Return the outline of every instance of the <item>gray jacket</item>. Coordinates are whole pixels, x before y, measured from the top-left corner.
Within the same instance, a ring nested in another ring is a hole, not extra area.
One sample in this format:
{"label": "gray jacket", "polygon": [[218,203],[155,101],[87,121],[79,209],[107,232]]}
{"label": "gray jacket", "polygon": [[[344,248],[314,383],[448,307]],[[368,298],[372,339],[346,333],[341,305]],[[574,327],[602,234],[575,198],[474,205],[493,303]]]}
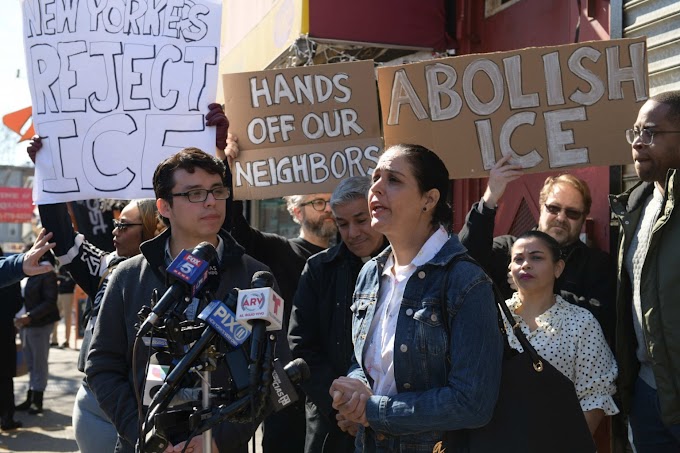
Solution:
{"label": "gray jacket", "polygon": [[[166,264],[164,260],[165,245],[170,234],[169,229],[161,235],[142,244],[141,249],[142,254],[122,262],[112,274],[100,308],[85,369],[87,381],[102,409],[117,428],[119,437],[116,451],[133,452],[138,436],[138,414],[134,386],[141,390],[144,379],[145,365],[148,359],[146,348],[139,348],[134,366],[137,382],[133,381],[133,349],[136,333],[135,323],[139,322],[138,313],[143,305],[149,305],[152,294],[155,288],[161,296],[167,288],[165,274]],[[248,288],[253,274],[258,271],[270,269],[246,254],[228,233],[221,231],[220,235],[224,242],[225,248],[219,267],[220,277],[219,287],[213,295],[222,300],[233,287]],[[224,422],[212,431],[220,453],[245,452],[254,428],[251,424],[235,424]],[[223,363],[213,375],[213,385],[226,385],[230,376]]]}

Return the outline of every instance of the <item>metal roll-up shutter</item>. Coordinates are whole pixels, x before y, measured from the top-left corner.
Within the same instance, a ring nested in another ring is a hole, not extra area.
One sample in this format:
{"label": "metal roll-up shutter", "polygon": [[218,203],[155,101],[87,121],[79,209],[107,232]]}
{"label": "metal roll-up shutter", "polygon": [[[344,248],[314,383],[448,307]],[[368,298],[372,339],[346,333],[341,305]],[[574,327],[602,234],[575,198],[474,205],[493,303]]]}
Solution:
{"label": "metal roll-up shutter", "polygon": [[650,94],[672,90],[680,90],[680,0],[629,0],[623,2],[623,37],[647,36],[649,71]]}
{"label": "metal roll-up shutter", "polygon": [[[617,11],[612,11],[622,23],[622,30],[615,27],[612,37],[630,37],[647,36],[650,94],[652,96],[661,92],[673,90],[680,90],[680,0],[622,0],[622,15],[618,16]],[[634,166],[630,164],[621,167],[619,178],[620,187],[610,188],[614,193],[629,189],[638,181]]]}

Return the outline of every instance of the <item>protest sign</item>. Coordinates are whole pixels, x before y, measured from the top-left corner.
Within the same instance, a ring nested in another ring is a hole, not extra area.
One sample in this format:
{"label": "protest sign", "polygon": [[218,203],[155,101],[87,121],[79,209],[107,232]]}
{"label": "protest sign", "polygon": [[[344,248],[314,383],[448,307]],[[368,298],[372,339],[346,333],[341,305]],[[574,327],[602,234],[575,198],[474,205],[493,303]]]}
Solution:
{"label": "protest sign", "polygon": [[382,150],[373,61],[363,61],[286,69],[223,75],[225,108],[231,122],[230,131],[238,137],[241,151],[232,168],[234,195],[236,199],[261,199],[291,195],[332,191],[340,180],[353,176],[370,175]]}
{"label": "protest sign", "polygon": [[511,162],[521,165],[528,173],[586,166],[626,164],[631,162],[630,146],[625,139],[625,129],[632,127],[642,102],[648,98],[648,88],[645,38],[620,39],[488,54],[470,55],[377,69],[385,145],[416,142],[437,152],[447,166],[452,178],[468,178],[483,177],[503,155],[513,155]]}
{"label": "protest sign", "polygon": [[22,223],[31,222],[34,208],[32,204],[30,188],[0,187],[0,223]]}
{"label": "protest sign", "polygon": [[42,151],[38,155],[33,197],[37,204],[96,198],[153,198],[152,181],[153,171],[161,160],[187,146],[194,146],[214,154],[215,130],[204,126],[208,104],[215,100],[218,69],[221,10],[221,0],[138,0],[125,2],[112,0],[22,0],[23,28],[29,83],[33,104],[33,121],[37,133],[44,138]]}

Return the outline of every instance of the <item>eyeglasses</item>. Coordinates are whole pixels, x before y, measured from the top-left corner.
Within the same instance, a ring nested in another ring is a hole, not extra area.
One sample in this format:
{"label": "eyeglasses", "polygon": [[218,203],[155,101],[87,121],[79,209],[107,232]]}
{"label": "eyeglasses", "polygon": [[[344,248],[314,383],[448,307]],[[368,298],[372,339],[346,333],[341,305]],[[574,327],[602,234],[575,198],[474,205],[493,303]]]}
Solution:
{"label": "eyeglasses", "polygon": [[143,226],[143,224],[141,223],[130,223],[124,222],[117,220],[113,220],[114,229],[118,229],[120,232],[124,232],[128,227],[135,226]]}
{"label": "eyeglasses", "polygon": [[180,193],[172,193],[171,195],[174,197],[181,196],[185,196],[189,201],[193,203],[197,203],[204,202],[207,198],[208,194],[212,194],[215,200],[223,200],[227,199],[231,194],[231,190],[227,187],[221,186],[209,190],[205,189],[195,189]]}
{"label": "eyeglasses", "polygon": [[301,204],[300,206],[312,205],[313,209],[317,211],[324,211],[329,201],[322,199],[315,199]]}
{"label": "eyeglasses", "polygon": [[570,208],[565,208],[552,204],[545,204],[544,206],[549,213],[553,215],[559,215],[560,212],[564,210],[566,217],[572,220],[578,220],[582,218],[583,212]]}
{"label": "eyeglasses", "polygon": [[626,135],[626,139],[630,145],[634,144],[635,140],[639,137],[642,145],[648,146],[653,143],[653,139],[656,134],[673,133],[680,133],[680,131],[656,131],[645,128],[639,129],[636,128],[632,129],[628,129],[625,131]]}

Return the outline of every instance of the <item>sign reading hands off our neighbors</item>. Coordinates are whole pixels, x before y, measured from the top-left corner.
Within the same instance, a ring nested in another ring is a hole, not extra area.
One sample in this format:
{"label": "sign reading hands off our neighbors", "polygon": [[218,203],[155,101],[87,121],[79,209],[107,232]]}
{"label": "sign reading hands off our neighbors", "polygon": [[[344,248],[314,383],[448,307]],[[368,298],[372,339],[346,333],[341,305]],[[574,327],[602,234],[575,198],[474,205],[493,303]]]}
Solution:
{"label": "sign reading hands off our neighbors", "polygon": [[284,195],[331,192],[339,181],[348,177],[370,175],[375,166],[382,148],[373,61],[362,61],[285,69],[223,75],[226,114],[230,119],[230,131],[239,138],[240,155],[232,167],[234,195],[236,199],[258,199],[278,197]]}
{"label": "sign reading hands off our neighbors", "polygon": [[218,70],[221,11],[221,0],[134,0],[22,0],[23,30],[29,82],[33,103],[33,121],[37,132],[43,139],[43,148],[37,159],[33,201],[39,204],[103,197],[123,199],[153,197],[152,176],[157,164],[168,156],[187,146],[194,146],[213,154],[215,147],[215,128],[206,128],[204,118],[208,104],[215,101]]}
{"label": "sign reading hands off our neighbors", "polygon": [[648,98],[646,49],[644,37],[520,50],[500,53],[463,56],[377,69],[385,144],[418,143],[438,153],[447,166],[452,178],[484,177],[502,156],[513,155],[511,161],[532,172],[559,170],[571,167],[624,164],[630,163],[630,145],[626,142],[624,131],[634,124],[641,103]]}

